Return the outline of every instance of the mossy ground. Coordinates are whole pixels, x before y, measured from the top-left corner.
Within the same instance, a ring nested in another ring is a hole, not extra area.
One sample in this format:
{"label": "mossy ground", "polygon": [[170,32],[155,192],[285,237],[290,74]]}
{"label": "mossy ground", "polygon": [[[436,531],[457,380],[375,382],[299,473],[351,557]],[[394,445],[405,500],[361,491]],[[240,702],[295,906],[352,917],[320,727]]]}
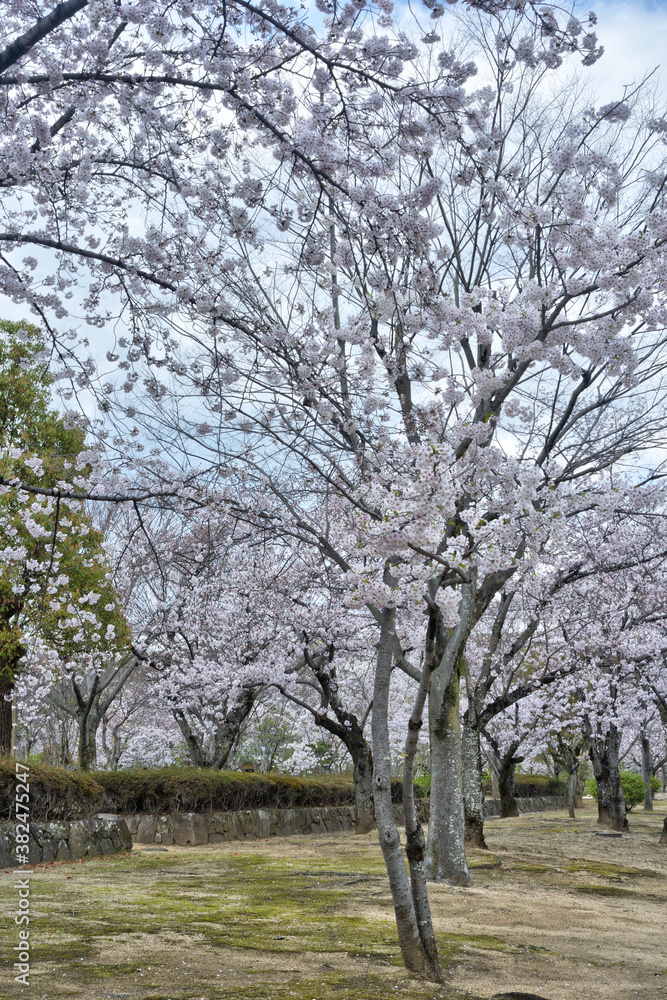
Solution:
{"label": "mossy ground", "polygon": [[[406,974],[400,958],[388,885],[375,835],[293,838],[158,852],[136,849],[129,855],[35,869],[31,876],[32,968],[29,989],[12,983],[11,950],[18,939],[13,926],[1,939],[0,998],[71,998],[82,1000],[381,1000],[393,996],[417,1000],[480,1000],[499,990],[524,989],[557,1000],[572,997],[614,1000],[636,995],[646,1000],[667,999],[667,977],[658,976],[667,963],[657,944],[664,935],[664,904],[667,900],[667,851],[628,853],[626,842],[595,842],[590,819],[563,827],[562,813],[487,824],[490,852],[473,851],[470,860],[475,885],[471,891],[433,885],[431,897],[447,986],[420,983]],[[646,938],[625,957],[610,939],[608,956],[596,942],[621,917],[625,936],[636,933],[638,907]],[[11,916],[15,895],[11,873],[0,880],[4,912]],[[563,986],[575,965],[579,986],[575,992]],[[640,951],[647,969],[636,967]],[[596,992],[598,978],[608,992]],[[626,992],[630,981],[642,988]]]}

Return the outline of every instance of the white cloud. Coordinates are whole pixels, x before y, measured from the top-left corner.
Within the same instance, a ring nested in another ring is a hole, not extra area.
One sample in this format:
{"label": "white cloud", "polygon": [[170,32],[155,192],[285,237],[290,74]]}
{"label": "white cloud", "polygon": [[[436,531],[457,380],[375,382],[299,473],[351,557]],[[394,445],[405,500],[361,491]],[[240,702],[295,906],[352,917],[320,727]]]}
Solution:
{"label": "white cloud", "polygon": [[598,16],[597,35],[605,50],[603,57],[589,71],[591,84],[599,97],[599,103],[603,104],[622,96],[624,86],[639,83],[647,73],[659,67],[657,74],[653,79],[657,80],[663,97],[667,97],[667,3],[646,3],[629,1],[600,3],[593,0],[591,6]]}

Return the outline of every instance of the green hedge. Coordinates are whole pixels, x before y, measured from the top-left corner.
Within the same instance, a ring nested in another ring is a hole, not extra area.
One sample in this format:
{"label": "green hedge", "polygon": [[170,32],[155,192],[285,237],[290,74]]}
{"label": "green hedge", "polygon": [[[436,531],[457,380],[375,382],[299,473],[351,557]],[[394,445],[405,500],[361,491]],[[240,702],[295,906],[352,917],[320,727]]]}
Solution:
{"label": "green hedge", "polygon": [[[515,796],[519,798],[549,796],[561,796],[567,794],[567,784],[559,779],[548,776],[524,773],[518,773],[515,779]],[[491,781],[484,781],[484,793],[490,796],[492,792]]]}
{"label": "green hedge", "polygon": [[[29,813],[31,822],[40,822],[65,819],[70,820],[89,816],[104,809],[105,792],[102,786],[90,775],[32,763],[29,770]],[[11,820],[14,816],[16,778],[14,762],[0,759],[0,820]]]}
{"label": "green hedge", "polygon": [[[124,814],[221,811],[260,808],[347,805],[354,804],[354,786],[351,778],[346,776],[295,777],[290,775],[225,772],[187,768],[130,769],[111,772],[96,771],[93,775],[30,764],[30,816],[33,821],[80,818],[100,811]],[[14,787],[14,769],[12,763],[0,763],[0,819],[10,819],[13,815]],[[398,778],[392,781],[392,797],[395,802],[402,802],[402,784]]]}
{"label": "green hedge", "polygon": [[129,814],[138,813],[203,812],[263,808],[275,808],[300,806],[349,804],[354,802],[353,783],[346,777],[299,778],[289,775],[228,772],[187,768],[127,769],[114,772],[96,772],[95,777],[105,789],[105,807],[107,811]]}

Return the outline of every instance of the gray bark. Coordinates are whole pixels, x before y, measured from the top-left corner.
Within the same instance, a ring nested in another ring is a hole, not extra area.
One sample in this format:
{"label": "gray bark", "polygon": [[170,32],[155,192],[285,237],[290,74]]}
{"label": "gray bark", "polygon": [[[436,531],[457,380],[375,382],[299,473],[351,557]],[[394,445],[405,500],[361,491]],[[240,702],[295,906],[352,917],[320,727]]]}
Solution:
{"label": "gray bark", "polygon": [[370,749],[364,740],[363,745],[353,756],[355,792],[356,833],[367,833],[375,827],[375,814],[373,798],[373,763]]}
{"label": "gray bark", "polygon": [[578,762],[575,766],[570,767],[568,775],[568,783],[567,800],[568,810],[570,818],[575,819],[576,817],[575,810],[576,802],[577,780],[577,775],[579,766]]}
{"label": "gray bark", "polygon": [[653,793],[651,788],[652,766],[651,752],[650,743],[647,735],[643,730],[641,738],[641,775],[646,787],[644,802],[643,807],[645,811],[653,811]]}
{"label": "gray bark", "polygon": [[172,714],[180,729],[187,746],[193,765],[199,768],[223,769],[238,738],[243,724],[253,708],[256,695],[256,688],[246,688],[241,692],[239,701],[230,706],[224,705],[225,715],[208,741],[198,735],[183,710],[176,708],[172,708]]}
{"label": "gray bark", "polygon": [[395,913],[399,944],[404,963],[408,970],[431,981],[442,982],[442,976],[437,955],[432,927],[420,928],[416,911],[412,884],[406,868],[391,798],[390,763],[391,756],[389,735],[388,712],[395,629],[395,610],[383,609],[382,614],[375,675],[372,719],[373,789],[375,810],[379,839],[388,875]]}
{"label": "gray bark", "polygon": [[438,956],[433,930],[427,891],[425,865],[425,840],[423,830],[417,816],[414,792],[414,766],[420,731],[423,723],[423,714],[430,683],[431,667],[435,663],[442,627],[440,609],[430,608],[425,653],[425,663],[411,715],[408,721],[408,730],[405,746],[403,772],[403,802],[406,837],[406,852],[416,916],[420,934],[428,955]]}
{"label": "gray bark", "polygon": [[492,795],[494,799],[500,799],[499,770],[499,762],[496,754],[492,750],[487,759],[488,759],[491,783]]}
{"label": "gray bark", "polygon": [[626,808],[620,780],[619,755],[620,737],[616,726],[612,724],[606,736],[601,734],[590,740],[590,753],[594,774],[598,787],[598,824],[608,826],[614,830],[622,830],[627,828]]}
{"label": "gray bark", "polygon": [[472,885],[465,852],[465,825],[462,772],[463,768],[459,702],[460,674],[458,668],[453,671],[447,682],[443,680],[443,667],[432,673],[429,697],[429,710],[432,782],[431,786],[429,832],[426,859],[426,877],[430,880],[463,886]]}
{"label": "gray bark", "polygon": [[469,846],[484,849],[488,849],[484,836],[484,797],[482,761],[479,730],[476,713],[473,705],[469,705],[463,717],[462,736],[462,770],[465,831],[465,840]]}
{"label": "gray bark", "polygon": [[515,817],[519,815],[517,802],[515,796],[515,774],[517,761],[512,754],[506,754],[501,759],[498,777],[501,808],[501,818]]}

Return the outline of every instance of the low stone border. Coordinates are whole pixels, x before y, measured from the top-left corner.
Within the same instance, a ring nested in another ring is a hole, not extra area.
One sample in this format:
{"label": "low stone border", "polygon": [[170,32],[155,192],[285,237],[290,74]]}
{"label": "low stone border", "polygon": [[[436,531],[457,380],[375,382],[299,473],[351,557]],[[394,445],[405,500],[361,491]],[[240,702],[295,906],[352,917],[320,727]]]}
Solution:
{"label": "low stone border", "polygon": [[166,815],[146,814],[124,817],[133,842],[141,844],[156,843],[166,845],[190,846],[244,839],[264,839],[273,836],[287,836],[303,834],[319,834],[354,830],[355,812],[353,805],[330,807],[305,807],[263,810],[265,809],[203,813],[175,813]]}
{"label": "low stone border", "polygon": [[[273,836],[286,836],[329,833],[355,830],[355,812],[352,806],[329,807],[305,807],[232,811],[204,813],[141,814],[124,817],[134,843],[191,846],[245,839],[266,839]],[[517,799],[520,813],[565,807],[566,797],[546,796],[537,798]],[[485,807],[487,817],[500,816],[500,800],[486,799]],[[420,822],[428,822],[429,800],[417,800]],[[397,823],[402,824],[402,807],[398,804],[395,809]]]}
{"label": "low stone border", "polygon": [[[567,806],[567,796],[541,796],[537,797],[520,797],[516,798],[519,815],[527,813],[564,808]],[[484,804],[486,818],[496,818],[500,816],[501,808],[500,799],[486,798]]]}
{"label": "low stone border", "polygon": [[[39,825],[30,823],[28,863],[32,865],[54,861],[68,861],[132,850],[132,839],[124,819],[108,814],[100,814],[86,819],[71,821],[55,821]],[[0,868],[17,867],[15,851],[15,833],[13,824],[0,824]]]}
{"label": "low stone border", "polygon": [[[30,824],[29,864],[38,864],[58,860],[75,860],[86,857],[100,856],[131,849],[133,843],[190,846],[219,843],[234,840],[353,831],[355,826],[355,811],[353,806],[335,806],[250,810],[203,813],[143,814],[124,817],[113,814],[102,814],[86,819],[67,822],[56,821],[40,825]],[[519,814],[565,807],[567,802],[564,795],[517,799]],[[15,867],[14,840],[14,826],[0,823],[0,868]],[[487,818],[498,817],[500,813],[500,800],[485,799],[485,814]],[[422,799],[417,802],[420,822],[428,823],[429,799]],[[395,805],[396,822],[402,823],[402,806]]]}

